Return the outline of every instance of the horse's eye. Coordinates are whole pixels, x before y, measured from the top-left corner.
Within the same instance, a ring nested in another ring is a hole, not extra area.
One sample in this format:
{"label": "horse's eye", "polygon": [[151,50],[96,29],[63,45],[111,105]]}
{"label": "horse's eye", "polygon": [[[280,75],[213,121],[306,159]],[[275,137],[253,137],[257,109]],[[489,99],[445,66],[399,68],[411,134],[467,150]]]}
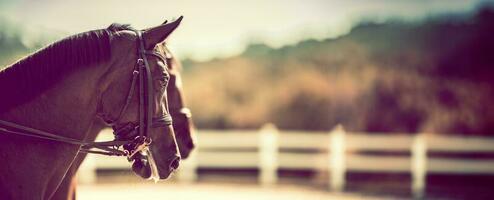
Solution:
{"label": "horse's eye", "polygon": [[160,86],[166,87],[168,85],[169,81],[169,79],[170,79],[168,74],[167,74],[163,76],[159,79],[159,82]]}
{"label": "horse's eye", "polygon": [[160,86],[164,87],[167,86],[168,82],[168,81],[164,79],[160,79],[159,82]]}
{"label": "horse's eye", "polygon": [[168,82],[164,79],[158,79],[158,83],[157,84],[161,87],[165,87],[166,86]]}

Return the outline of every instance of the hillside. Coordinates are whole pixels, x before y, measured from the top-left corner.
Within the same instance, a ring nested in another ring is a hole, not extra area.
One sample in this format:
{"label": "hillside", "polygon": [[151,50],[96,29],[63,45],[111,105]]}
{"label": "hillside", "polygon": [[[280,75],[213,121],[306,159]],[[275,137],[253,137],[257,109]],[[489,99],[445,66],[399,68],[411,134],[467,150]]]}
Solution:
{"label": "hillside", "polygon": [[423,131],[445,133],[476,134],[490,134],[494,127],[494,107],[489,103],[494,99],[492,86],[494,78],[493,62],[494,54],[494,40],[491,35],[494,31],[494,11],[486,6],[470,16],[466,14],[455,17],[438,17],[415,23],[394,21],[379,24],[373,23],[363,23],[356,26],[347,34],[340,37],[321,41],[309,40],[290,46],[274,49],[262,44],[252,44],[240,56],[203,62],[185,61],[184,79],[188,102],[194,113],[196,122],[200,128],[258,128],[265,122],[272,122],[282,128],[290,129],[328,130],[340,122],[349,130],[381,132],[419,132]]}
{"label": "hillside", "polygon": [[37,27],[22,26],[15,22],[11,20],[0,15],[0,68],[12,63],[24,56],[58,39],[61,39],[64,34]]}

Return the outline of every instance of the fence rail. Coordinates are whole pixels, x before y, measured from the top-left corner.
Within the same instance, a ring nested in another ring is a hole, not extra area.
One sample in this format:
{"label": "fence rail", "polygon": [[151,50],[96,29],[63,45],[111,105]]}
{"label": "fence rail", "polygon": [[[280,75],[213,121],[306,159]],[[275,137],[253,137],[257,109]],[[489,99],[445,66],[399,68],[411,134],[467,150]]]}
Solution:
{"label": "fence rail", "polygon": [[[340,125],[329,132],[278,131],[273,125],[267,125],[259,130],[240,130],[226,131],[202,130],[198,135],[198,147],[188,160],[182,161],[178,177],[184,181],[193,181],[197,179],[197,169],[202,167],[213,168],[228,168],[232,169],[259,168],[259,183],[264,184],[273,184],[277,182],[277,169],[304,169],[329,172],[328,183],[329,189],[337,191],[345,187],[345,174],[349,171],[380,172],[399,172],[410,173],[412,177],[412,192],[417,197],[422,196],[425,188],[425,178],[428,173],[457,173],[468,174],[473,173],[494,174],[494,160],[474,160],[462,158],[445,158],[429,157],[428,152],[459,153],[494,153],[494,138],[446,136],[441,136],[430,134],[389,134],[346,133]],[[80,170],[80,182],[91,182],[95,180],[95,169],[129,169],[129,164],[125,159],[91,155],[84,162]],[[366,154],[362,152],[399,152],[399,155]],[[111,139],[111,133],[102,133],[98,140]]]}

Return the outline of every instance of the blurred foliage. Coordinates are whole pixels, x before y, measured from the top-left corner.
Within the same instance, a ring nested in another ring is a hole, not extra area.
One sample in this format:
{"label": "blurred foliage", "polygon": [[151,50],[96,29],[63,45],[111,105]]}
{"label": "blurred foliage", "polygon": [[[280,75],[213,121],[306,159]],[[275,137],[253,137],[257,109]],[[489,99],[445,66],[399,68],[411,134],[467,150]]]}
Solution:
{"label": "blurred foliage", "polygon": [[[199,62],[187,59],[183,60],[184,70],[183,77],[187,103],[194,113],[194,119],[198,128],[258,128],[269,121],[284,129],[329,130],[337,124],[343,124],[347,130],[353,131],[414,133],[419,132],[472,134],[493,134],[494,126],[494,78],[494,38],[494,11],[487,6],[471,14],[432,17],[420,22],[389,21],[384,23],[363,22],[357,25],[346,35],[321,41],[307,40],[294,45],[274,49],[261,43],[252,44],[240,55],[228,58]],[[34,38],[16,25],[0,18],[0,64],[5,65],[53,40],[54,36],[42,34]]]}
{"label": "blurred foliage", "polygon": [[329,130],[340,122],[347,129],[353,131],[388,132],[401,132],[410,133],[421,132],[475,134],[491,134],[494,127],[493,85],[494,81],[494,38],[494,11],[486,6],[471,14],[432,17],[420,22],[391,21],[379,24],[370,22],[358,24],[347,34],[337,38],[320,41],[312,40],[303,41],[295,45],[274,49],[262,44],[252,44],[239,56],[205,62],[184,61],[184,82],[188,103],[194,112],[194,118],[199,128],[257,128],[266,122],[272,122],[284,129]]}
{"label": "blurred foliage", "polygon": [[41,29],[37,27],[24,27],[11,20],[0,15],[0,69],[7,65],[36,50],[57,39],[61,39],[61,33],[55,33],[52,31]]}
{"label": "blurred foliage", "polygon": [[17,58],[27,53],[29,49],[22,43],[22,39],[19,33],[21,32],[18,27],[12,24],[7,20],[3,18],[0,18],[0,65],[3,66],[12,62]]}

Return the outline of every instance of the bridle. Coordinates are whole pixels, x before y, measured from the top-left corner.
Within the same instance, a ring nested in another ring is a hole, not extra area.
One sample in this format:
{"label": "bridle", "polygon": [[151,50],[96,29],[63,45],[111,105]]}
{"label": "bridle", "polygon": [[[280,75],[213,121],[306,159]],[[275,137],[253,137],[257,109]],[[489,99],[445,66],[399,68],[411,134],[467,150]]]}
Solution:
{"label": "bridle", "polygon": [[[87,142],[65,137],[6,121],[0,120],[0,131],[20,135],[77,145],[81,145],[79,153],[91,153],[115,156],[127,156],[129,161],[133,159],[134,155],[151,144],[152,140],[149,136],[149,132],[152,127],[160,127],[172,125],[172,118],[169,113],[157,117],[153,117],[153,81],[150,67],[147,56],[153,56],[163,61],[166,66],[166,59],[160,54],[152,50],[145,50],[144,41],[142,36],[142,32],[138,30],[133,30],[137,36],[137,51],[138,58],[132,74],[132,81],[125,103],[116,119],[110,122],[114,130],[115,140],[103,142]],[[119,122],[126,111],[134,95],[137,81],[139,86],[139,122],[137,124],[130,122],[120,128],[115,125]]]}
{"label": "bridle", "polygon": [[[175,123],[172,125],[182,124],[186,123],[189,124],[192,116],[190,109],[182,106],[177,109],[170,109],[169,111]],[[164,42],[162,46],[166,60],[171,62],[174,58],[173,55]],[[171,70],[171,65],[166,65],[169,67],[170,67]],[[177,80],[175,78],[175,85]]]}
{"label": "bridle", "polygon": [[[132,82],[124,105],[119,113],[118,117],[114,121],[109,123],[113,126],[115,136],[117,141],[127,141],[132,140],[132,142],[125,144],[123,148],[130,160],[134,155],[145,147],[149,145],[152,141],[148,134],[152,127],[160,127],[172,125],[172,117],[167,113],[161,116],[155,117],[152,116],[153,112],[153,89],[152,76],[147,56],[154,56],[161,60],[166,66],[166,60],[162,55],[155,51],[151,50],[145,50],[144,41],[142,37],[142,32],[138,30],[132,30],[137,34],[138,57],[132,76]],[[137,79],[139,82],[139,124],[131,123],[127,123],[127,125],[120,127],[115,126],[115,123],[120,121],[132,99],[135,90]]]}

